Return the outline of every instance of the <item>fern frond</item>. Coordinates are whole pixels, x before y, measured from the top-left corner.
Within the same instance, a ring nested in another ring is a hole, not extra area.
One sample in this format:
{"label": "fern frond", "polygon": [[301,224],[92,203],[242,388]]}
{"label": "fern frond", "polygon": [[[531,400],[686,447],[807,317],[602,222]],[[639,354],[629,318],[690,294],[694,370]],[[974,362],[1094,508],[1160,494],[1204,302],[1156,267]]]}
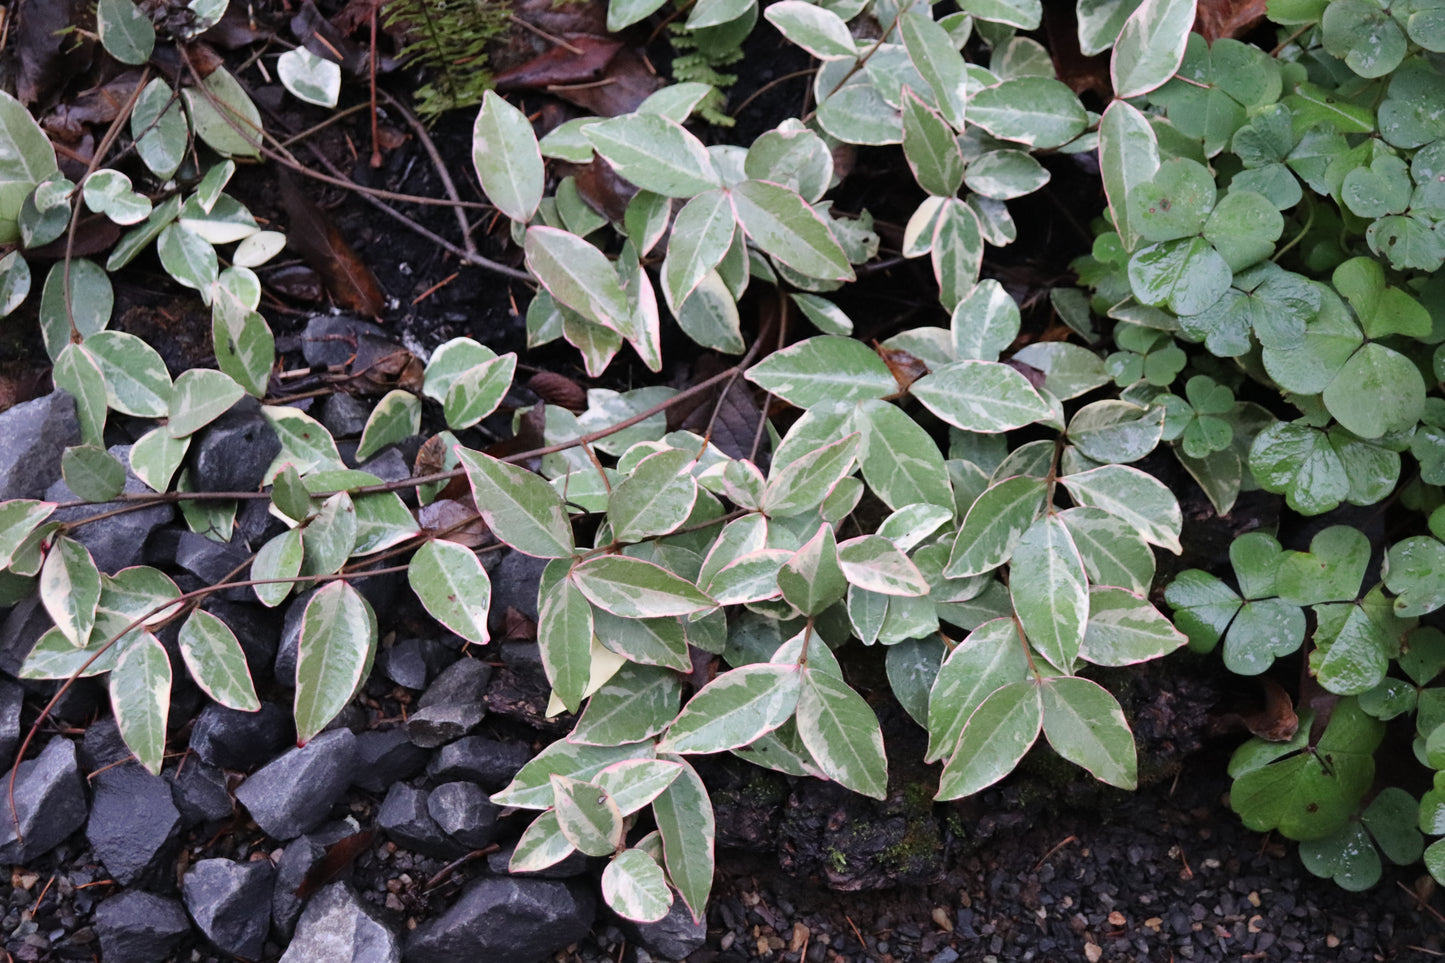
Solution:
{"label": "fern frond", "polygon": [[492,84],[492,75],[487,69],[486,46],[506,30],[509,18],[507,6],[497,0],[388,0],[384,21],[389,30],[399,31],[403,39],[401,58],[426,72],[429,81],[415,92],[415,108],[419,116],[432,119],[448,110],[478,104]]}

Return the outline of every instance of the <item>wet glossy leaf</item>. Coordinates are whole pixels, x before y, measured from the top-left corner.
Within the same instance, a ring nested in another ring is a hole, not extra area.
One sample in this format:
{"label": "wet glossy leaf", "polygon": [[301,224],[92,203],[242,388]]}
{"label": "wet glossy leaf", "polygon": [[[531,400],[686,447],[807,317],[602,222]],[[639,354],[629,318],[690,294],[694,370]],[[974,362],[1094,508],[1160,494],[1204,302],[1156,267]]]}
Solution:
{"label": "wet glossy leaf", "polygon": [[908,505],[927,503],[951,509],[953,504],[951,488],[943,458],[936,444],[917,422],[896,406],[882,401],[866,400],[859,405],[856,423],[861,430],[860,462],[864,478],[873,492],[891,508],[898,509]]}
{"label": "wet glossy leaf", "polygon": [[1277,599],[1263,599],[1245,602],[1230,626],[1224,645],[1224,661],[1227,668],[1238,675],[1257,675],[1267,670],[1275,659],[1297,651],[1305,636],[1305,618],[1302,609]]}
{"label": "wet glossy leaf", "polygon": [[[953,130],[940,114],[905,86],[903,96],[903,148],[905,157],[918,183],[930,194],[950,198],[957,192],[963,181],[965,162]],[[970,176],[974,169],[970,166]]]}
{"label": "wet glossy leaf", "polygon": [[[1130,252],[1136,249],[1140,235],[1139,219],[1143,214],[1128,202],[1131,191],[1152,179],[1160,166],[1159,150],[1155,134],[1146,117],[1134,107],[1121,100],[1115,100],[1105,111],[1100,123],[1099,155],[1101,172],[1110,210],[1125,249]],[[1080,32],[1085,28],[1081,19]]]}
{"label": "wet glossy leaf", "polygon": [[1091,584],[1097,586],[1118,586],[1138,594],[1147,594],[1153,581],[1155,570],[1154,556],[1143,536],[1123,519],[1097,508],[1077,507],[1058,514],[1068,527],[1082,558]]}
{"label": "wet glossy leaf", "polygon": [[23,199],[38,184],[54,175],[57,171],[54,149],[45,133],[20,101],[7,93],[0,93],[0,135],[12,148],[0,161],[0,243],[10,243],[19,239],[17,219]]}
{"label": "wet glossy leaf", "polygon": [[1011,345],[1017,337],[1020,329],[1020,316],[1018,305],[997,280],[989,278],[978,282],[953,308],[950,320],[953,350],[958,360],[997,361],[1001,353]]}
{"label": "wet glossy leaf", "polygon": [[297,47],[280,54],[276,63],[278,77],[287,90],[303,101],[324,107],[335,107],[339,96],[342,76],[341,64],[316,55],[305,47]]}
{"label": "wet glossy leaf", "polygon": [[[609,746],[649,739],[662,732],[677,714],[682,688],[677,671],[656,666],[628,663],[593,693],[569,738],[580,743]],[[621,787],[608,790],[620,799]],[[677,774],[673,772],[667,777],[669,782]],[[625,762],[617,766],[633,765]],[[624,815],[629,810],[623,805]]]}
{"label": "wet glossy leaf", "polygon": [[1130,259],[1128,271],[1132,290],[1139,302],[1152,306],[1166,305],[1178,315],[1199,314],[1220,299],[1229,288],[1232,280],[1232,272],[1223,257],[1201,236],[1167,241],[1142,248]]}

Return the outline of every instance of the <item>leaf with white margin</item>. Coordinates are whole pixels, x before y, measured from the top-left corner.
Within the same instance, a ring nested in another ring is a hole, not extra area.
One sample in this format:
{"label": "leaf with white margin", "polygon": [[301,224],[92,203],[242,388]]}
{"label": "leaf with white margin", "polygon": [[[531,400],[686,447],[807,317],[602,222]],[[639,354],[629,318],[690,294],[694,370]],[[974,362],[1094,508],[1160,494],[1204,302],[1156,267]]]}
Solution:
{"label": "leaf with white margin", "polygon": [[628,816],[652,802],[668,788],[683,771],[681,762],[651,759],[647,760],[626,760],[607,767],[595,775],[590,781],[611,795],[623,816]]}
{"label": "leaf with white margin", "polygon": [[683,760],[683,772],[653,804],[654,817],[663,843],[665,865],[672,882],[688,907],[695,922],[701,923],[714,876],[715,860],[715,814],[706,788],[694,769]]}
{"label": "leaf with white margin", "polygon": [[955,750],[944,767],[936,800],[943,801],[969,796],[993,784],[1011,772],[1036,740],[1042,727],[1043,711],[1040,686],[1031,679],[1005,684],[988,696],[969,717],[962,730]]}
{"label": "leaf with white margin", "polygon": [[1115,100],[1105,111],[1100,122],[1099,141],[1099,163],[1109,207],[1125,250],[1131,252],[1137,248],[1140,238],[1133,211],[1128,208],[1127,197],[1133,187],[1152,180],[1159,167],[1160,159],[1157,137],[1147,118],[1136,108],[1122,100]]}
{"label": "leaf with white margin", "polygon": [[190,674],[203,691],[215,701],[232,709],[249,712],[260,710],[260,705],[244,652],[234,633],[226,623],[212,613],[198,609],[192,612],[180,629],[178,641],[182,657]]}
{"label": "leaf with white margin", "polygon": [[[295,586],[294,579],[299,573],[304,556],[301,529],[290,529],[272,538],[258,551],[251,567],[250,577],[253,581],[262,580],[263,584],[252,585],[253,590],[262,604],[268,607],[275,607],[285,600]],[[286,581],[263,581],[281,578]]]}
{"label": "leaf with white margin", "polygon": [[72,644],[78,647],[86,645],[94,625],[101,592],[100,574],[87,548],[73,538],[61,536],[55,539],[48,552],[40,572],[39,592],[40,600],[57,627]]}
{"label": "leaf with white margin", "polygon": [[805,275],[822,280],[853,281],[855,275],[846,255],[825,219],[794,190],[765,181],[747,180],[732,189],[730,195],[738,222],[746,233],[760,249],[788,267]]}
{"label": "leaf with white margin", "polygon": [[365,423],[355,457],[363,462],[387,446],[418,434],[421,422],[421,401],[410,392],[397,389],[389,392],[378,402]]}
{"label": "leaf with white margin", "polygon": [[1182,526],[1182,511],[1177,500],[1167,486],[1152,476],[1138,469],[1122,465],[1106,465],[1091,470],[1063,476],[1059,479],[1077,503],[1104,510],[1124,520],[1148,541],[1177,555],[1182,553],[1179,537]]}
{"label": "leaf with white margin", "polygon": [[485,645],[490,639],[487,624],[491,595],[491,584],[488,574],[473,550],[463,545],[438,538],[425,544],[414,554],[408,567],[408,582],[428,613],[445,627],[471,642]]}
{"label": "leaf with white margin", "polygon": [[778,573],[784,563],[790,559],[793,553],[782,549],[763,549],[743,554],[729,562],[711,576],[707,584],[707,593],[720,605],[733,605],[761,601],[779,596],[781,592],[778,582]]}
{"label": "leaf with white margin", "polygon": [[541,599],[537,633],[543,666],[555,696],[568,710],[575,712],[580,705],[590,681],[594,622],[591,607],[582,591],[568,578],[556,585]]}
{"label": "leaf with white margin", "polygon": [[881,731],[875,713],[865,700],[837,675],[803,667],[801,691],[797,707],[797,727],[802,740],[817,766],[830,778],[849,789],[874,799],[884,799],[887,794],[887,764]]}
{"label": "leaf with white margin", "polygon": [[524,873],[537,872],[555,865],[576,851],[561,830],[555,809],[548,809],[536,817],[519,838],[510,859],[508,867],[510,873]]}
{"label": "leaf with white margin", "polygon": [[8,93],[0,92],[0,136],[9,148],[0,159],[0,243],[9,243],[19,240],[17,217],[24,197],[38,184],[55,174],[58,170],[54,149],[48,137],[23,104]]}
{"label": "leaf with white margin", "polygon": [[889,539],[877,534],[860,536],[838,544],[838,558],[844,575],[850,584],[882,594],[901,596],[920,596],[929,594],[930,585],[915,563]]}
{"label": "leaf with white margin", "polygon": [[996,433],[1012,430],[1050,417],[1053,409],[1030,384],[1025,376],[1010,366],[996,362],[965,360],[942,366],[912,384],[910,390],[925,406],[951,425],[969,431]]}
{"label": "leaf with white margin", "polygon": [[514,221],[525,223],[531,219],[542,199],[545,183],[545,169],[532,125],[523,113],[492,91],[487,91],[473,127],[472,157],[479,180],[489,200]]}
{"label": "leaf with white margin", "polygon": [[105,378],[107,402],[114,410],[139,417],[158,418],[167,416],[172,388],[172,381],[165,365],[158,352],[139,337],[125,332],[107,330],[97,332],[85,339],[84,347],[100,368]]}
{"label": "leaf with white margin", "polygon": [[619,334],[625,334],[632,329],[631,317],[632,309],[613,264],[601,251],[583,239],[563,230],[542,226],[528,227],[524,244],[527,267],[557,302],[579,313],[587,320],[605,327]]}
{"label": "leaf with white margin", "polygon": [[418,534],[420,530],[415,518],[396,492],[374,492],[354,496],[353,503],[356,514],[356,534],[352,552],[353,556],[359,557],[379,552],[392,547]]}
{"label": "leaf with white margin", "polygon": [[795,406],[806,409],[823,402],[843,403],[885,397],[897,393],[899,386],[888,366],[873,349],[856,339],[825,335],[809,338],[770,355],[746,372],[747,379]]}
{"label": "leaf with white margin", "polygon": [[1028,670],[1026,648],[1017,623],[1012,617],[989,620],[976,628],[950,652],[938,671],[928,695],[926,725],[929,735],[925,761],[931,763],[953,754],[963,728],[970,716],[990,694],[1005,685],[1025,680]]}
{"label": "leaf with white margin", "polygon": [[323,107],[335,107],[339,97],[342,70],[339,64],[316,55],[304,47],[298,47],[282,53],[278,58],[276,65],[278,77],[285,88],[300,100]]}
{"label": "leaf with white margin", "polygon": [[815,449],[789,462],[781,469],[770,473],[763,499],[762,510],[771,517],[778,518],[802,513],[820,504],[828,491],[842,478],[850,474],[853,469],[861,438],[860,433],[854,432],[835,441]]}
{"label": "leaf with white margin", "polygon": [[895,405],[879,400],[867,399],[858,406],[855,424],[862,430],[859,458],[864,478],[875,495],[893,510],[917,503],[928,503],[949,509],[953,509],[953,495],[943,457],[936,442],[915,420]]}
{"label": "leaf with white margin", "polygon": [[685,615],[714,608],[716,603],[687,580],[654,563],[621,555],[602,555],[581,563],[572,570],[571,580],[591,602],[606,611],[625,618],[650,618]]}
{"label": "leaf with white margin", "polygon": [[163,762],[167,721],[171,700],[172,669],[165,648],[153,634],[145,632],[121,652],[109,677],[109,690],[117,727],[126,744],[150,773],[159,776]]}
{"label": "leaf with white margin", "polygon": [[612,854],[621,845],[624,826],[620,811],[610,795],[593,783],[575,780],[561,775],[552,775],[551,780],[559,828],[573,847],[589,856],[606,856]]}
{"label": "leaf with white margin", "polygon": [[488,526],[499,540],[526,554],[543,558],[569,557],[574,549],[569,519],[559,495],[546,481],[531,472],[459,446],[455,451],[471,483],[476,502]]}
{"label": "leaf with white margin", "polygon": [[820,59],[854,58],[857,54],[857,47],[845,22],[839,15],[823,7],[800,0],[783,0],[768,6],[763,16],[778,29],[786,39]]}
{"label": "leaf with white margin", "polygon": [[673,899],[665,874],[654,858],[640,849],[632,848],[619,853],[604,869],[601,879],[601,890],[607,904],[621,918],[640,923],[651,923],[662,919],[668,915]]}
{"label": "leaf with white margin", "polygon": [[149,61],[155,45],[156,31],[148,16],[135,6],[132,0],[99,0],[96,9],[96,25],[100,40],[106,51],[122,63],[134,66],[143,65]]}
{"label": "leaf with white margin", "polygon": [[1186,644],[1189,639],[1178,630],[1143,596],[1120,588],[1104,586],[1090,588],[1089,619],[1079,653],[1080,658],[1097,665],[1114,666],[1130,665],[1160,657]]}
{"label": "leaf with white margin", "polygon": [[535,756],[519,770],[509,784],[490,798],[495,805],[539,810],[547,809],[553,805],[553,791],[550,779],[553,774],[566,775],[577,780],[588,781],[606,767],[623,760],[654,757],[653,744],[647,741],[617,746],[592,746],[568,742],[564,739],[552,743]]}
{"label": "leaf with white margin", "polygon": [[688,198],[723,185],[704,144],[677,122],[657,114],[633,114],[616,117],[586,126],[581,132],[598,154],[611,165],[618,175],[642,189],[668,197]]}
{"label": "leaf with white margin", "polygon": [[1133,736],[1119,704],[1113,696],[1095,682],[1077,677],[1055,677],[1042,680],[1039,687],[1043,706],[1042,728],[1050,744],[1059,755],[1085,768],[1098,779],[1111,785],[1131,790],[1137,787],[1137,762]]}
{"label": "leaf with white margin", "polygon": [[695,460],[694,453],[679,449],[666,449],[644,457],[620,484],[615,486],[608,498],[607,518],[612,527],[613,538],[625,542],[638,542],[648,537],[670,533],[687,521],[697,500],[698,489],[691,470]]}
{"label": "leaf with white margin", "polygon": [[1005,479],[984,491],[970,509],[954,541],[949,562],[943,573],[951,579],[987,573],[1008,561],[1023,534],[1034,522],[1043,506],[1047,485],[1044,479],[1023,475]]}
{"label": "leaf with white margin", "polygon": [[1144,0],[1125,22],[1114,45],[1110,71],[1116,98],[1121,101],[1139,96],[1160,87],[1175,75],[1183,61],[1187,42],[1196,17],[1197,0]]}
{"label": "leaf with white margin", "polygon": [[377,621],[369,603],[345,580],[336,580],[325,585],[309,599],[303,613],[299,638],[294,706],[298,745],[303,745],[320,732],[345,708],[365,680],[373,662],[377,640]]}
{"label": "leaf with white margin", "polygon": [[249,235],[239,242],[233,252],[231,259],[233,267],[255,268],[269,261],[284,249],[287,237],[281,232],[261,230]]}
{"label": "leaf with white margin", "polygon": [[801,679],[799,666],[755,662],[721,674],[692,697],[674,722],[659,749],[660,753],[712,753],[747,745],[763,734],[776,728],[794,714],[801,691]]}
{"label": "leaf with white margin", "polygon": [[56,503],[22,499],[0,501],[0,570],[8,566],[13,555],[28,535],[55,510]]}
{"label": "leaf with white margin", "polygon": [[107,411],[107,394],[103,371],[82,343],[70,343],[63,348],[52,369],[52,379],[56,387],[67,393],[73,398],[83,444],[101,447],[104,443],[104,429]]}
{"label": "leaf with white margin", "polygon": [[489,348],[468,337],[457,337],[446,342],[435,349],[425,368],[422,391],[424,395],[438,402],[444,402],[453,382],[468,370],[496,359],[498,355]]}
{"label": "leaf with white margin", "polygon": [[172,477],[184,458],[190,443],[190,436],[177,439],[172,437],[165,426],[158,426],[140,437],[132,446],[128,456],[131,469],[153,491],[163,492],[168,491]]}
{"label": "leaf with white margin", "polygon": [[1016,614],[1034,648],[1059,670],[1069,672],[1079,651],[1089,613],[1087,578],[1081,558],[1064,523],[1055,515],[1047,515],[1034,522],[1019,540],[1011,561],[1009,588]]}
{"label": "leaf with white margin", "polygon": [[945,29],[924,12],[910,9],[903,13],[899,20],[899,30],[908,55],[914,66],[929,84],[938,100],[937,107],[956,130],[963,131],[968,96],[965,61]]}
{"label": "leaf with white margin", "polygon": [[182,373],[175,381],[169,404],[169,420],[166,427],[172,438],[187,437],[221,416],[245,395],[245,390],[231,377],[217,370],[193,368]]}
{"label": "leaf with white margin", "polygon": [[675,313],[706,276],[722,262],[732,244],[737,227],[727,191],[711,190],[696,195],[677,213],[662,270],[663,291],[668,305]]}
{"label": "leaf with white margin", "polygon": [[58,629],[50,628],[43,633],[24,660],[17,673],[19,679],[48,679],[89,678],[112,671],[121,650],[121,644],[106,645],[107,640],[98,640],[82,648],[75,647]]}

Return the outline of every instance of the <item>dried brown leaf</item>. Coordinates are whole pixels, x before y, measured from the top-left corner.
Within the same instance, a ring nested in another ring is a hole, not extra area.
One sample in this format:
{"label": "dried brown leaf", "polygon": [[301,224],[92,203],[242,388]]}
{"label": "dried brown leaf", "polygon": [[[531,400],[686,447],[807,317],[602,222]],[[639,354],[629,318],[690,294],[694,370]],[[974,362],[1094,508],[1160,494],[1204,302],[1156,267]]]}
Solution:
{"label": "dried brown leaf", "polygon": [[360,259],[325,212],[308,198],[284,172],[279,177],[283,205],[290,216],[290,229],[287,233],[287,246],[298,254],[320,274],[330,295],[339,306],[369,317],[379,317],[385,309],[386,300],[373,273]]}

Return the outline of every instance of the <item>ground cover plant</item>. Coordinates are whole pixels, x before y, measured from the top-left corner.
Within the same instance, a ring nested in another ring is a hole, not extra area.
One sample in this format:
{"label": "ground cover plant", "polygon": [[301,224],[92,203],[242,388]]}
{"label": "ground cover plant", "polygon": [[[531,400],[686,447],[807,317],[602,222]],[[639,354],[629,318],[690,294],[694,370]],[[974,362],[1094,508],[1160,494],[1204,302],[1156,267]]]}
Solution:
{"label": "ground cover plant", "polygon": [[[225,2],[155,5],[101,0],[93,33],[105,55],[139,70],[80,178],[62,176],[50,138],[19,99],[1,94],[0,310],[39,327],[57,386],[74,397],[83,440],[64,455],[65,484],[94,515],[55,522],[56,502],[22,498],[0,503],[0,585],[9,601],[36,593],[54,622],[20,670],[32,680],[105,675],[121,735],[152,772],[163,764],[173,673],[182,667],[213,700],[242,711],[260,706],[240,641],[202,602],[222,588],[247,587],[264,606],[302,605],[293,704],[302,742],[324,731],[366,680],[378,647],[378,618],[358,586],[368,577],[400,570],[435,621],[473,644],[489,643],[490,562],[503,548],[544,560],[535,633],[557,710],[579,713],[572,733],[539,753],[493,800],[537,814],[517,845],[512,869],[541,870],[576,852],[607,859],[602,894],[622,917],[659,920],[678,897],[700,918],[713,878],[712,804],[690,757],[726,752],[795,777],[825,778],[876,799],[891,791],[882,728],[849,671],[858,648],[883,646],[889,693],[925,732],[939,801],[969,796],[1005,778],[1037,743],[1123,789],[1139,780],[1131,724],[1101,672],[1162,657],[1187,643],[1244,676],[1299,663],[1298,720],[1238,750],[1232,803],[1249,826],[1301,840],[1306,867],[1354,888],[1375,883],[1383,857],[1445,874],[1445,790],[1439,674],[1445,641],[1428,617],[1445,602],[1441,475],[1439,220],[1439,10],[1348,0],[1274,5],[1273,49],[1195,32],[1195,2],[1080,4],[1076,32],[1082,54],[1109,53],[1111,100],[1081,100],[1037,38],[1043,10],[1027,0],[933,8],[884,0],[697,2],[680,29],[714,72],[753,30],[774,30],[817,64],[806,79],[811,107],[738,144],[716,125],[724,93],[694,78],[640,93],[629,103],[539,130],[517,99],[487,90],[476,109],[470,153],[502,246],[521,252],[520,270],[480,256],[466,224],[454,253],[523,281],[528,348],[565,342],[591,387],[533,381],[537,407],[520,400],[519,356],[453,337],[383,387],[348,463],[327,427],[288,397],[259,269],[286,243],[226,191],[240,162],[289,156],[245,86],[223,66],[198,67],[199,36],[223,18]],[[1040,338],[1002,282],[981,275],[986,255],[1025,235],[1009,207],[1047,186],[1059,163],[1096,153],[1107,204],[1077,278],[1046,295],[1059,322]],[[243,502],[265,500],[280,529],[222,581],[185,593],[158,567],[101,571],[79,535],[101,516],[174,501],[196,533],[229,543]],[[1180,554],[1185,518],[1161,449],[1168,449],[1224,516],[1246,488],[1279,493],[1299,515],[1389,503],[1389,542],[1337,523],[1290,552],[1268,531],[1244,534],[1229,548],[1233,579],[1191,568],[1156,586],[1156,549]],[[155,346],[112,327],[112,274],[152,247],[163,270],[208,306],[216,365],[171,372]],[[276,454],[249,490],[193,492],[191,447],[236,405],[256,405],[276,440]],[[849,290],[891,259],[926,260],[933,289],[917,323],[882,326],[849,312]],[[260,58],[292,98],[328,107],[338,102],[345,58],[314,24],[296,48]],[[849,196],[849,165],[862,155],[912,176],[906,224],[883,226]],[[1374,756],[1389,720],[1413,716],[1420,772],[1376,780]],[[411,478],[385,480],[354,464],[420,433],[427,438]],[[661,3],[613,1],[605,18],[613,32],[666,16]],[[636,381],[679,368],[670,351],[718,362],[683,388]],[[130,229],[98,250],[78,253],[82,218]],[[143,425],[123,462],[106,447],[108,424]],[[122,495],[129,471],[152,492]],[[183,66],[152,71],[163,47]],[[32,297],[32,262],[51,266]],[[177,626],[174,660],[159,636]]]}

